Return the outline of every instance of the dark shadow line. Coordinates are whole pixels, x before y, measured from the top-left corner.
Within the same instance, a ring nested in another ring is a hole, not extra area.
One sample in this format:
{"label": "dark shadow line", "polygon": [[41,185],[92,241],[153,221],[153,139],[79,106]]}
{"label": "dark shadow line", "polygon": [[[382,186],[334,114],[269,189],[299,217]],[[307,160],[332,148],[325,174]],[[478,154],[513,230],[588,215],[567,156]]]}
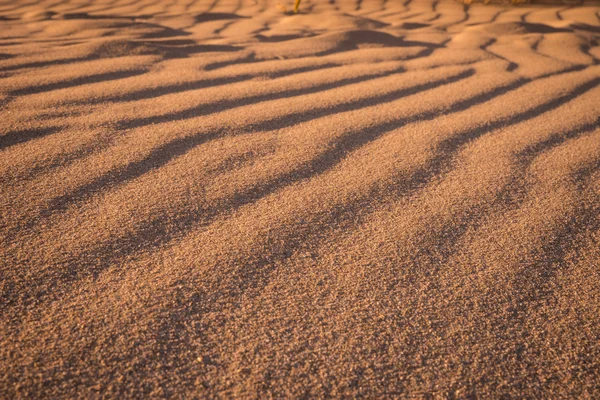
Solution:
{"label": "dark shadow line", "polygon": [[[30,170],[31,174],[39,173],[42,172],[47,173],[50,169],[58,167],[62,167],[71,163],[79,159],[84,156],[91,154],[89,150],[79,151],[75,154],[68,154],[58,162],[54,162],[48,165],[38,167]],[[267,74],[270,76],[276,76],[303,72],[310,71],[315,69],[315,67],[310,66],[307,66],[285,71],[279,71],[272,74]],[[335,64],[323,64],[316,69],[325,68],[336,67],[340,65]],[[106,148],[107,145],[108,144],[93,148],[97,151]],[[206,81],[201,81],[204,83],[209,83],[210,79]],[[247,79],[255,77],[253,76]],[[109,101],[104,99],[103,101]]]}
{"label": "dark shadow line", "polygon": [[431,54],[436,49],[444,47],[444,44],[435,44],[427,42],[401,39],[390,34],[386,34],[382,32],[375,31],[377,34],[368,31],[370,38],[363,38],[363,35],[367,32],[357,31],[355,32],[351,32],[348,40],[341,41],[337,46],[331,49],[316,53],[313,56],[321,57],[344,52],[358,50],[360,49],[359,44],[377,44],[384,45],[388,47],[423,47],[424,50],[415,55],[404,58],[405,61],[410,59],[424,57]]}
{"label": "dark shadow line", "polygon": [[62,59],[46,61],[38,61],[20,64],[16,65],[4,66],[0,66],[0,72],[4,72],[17,70],[31,68],[40,68],[48,66],[58,65],[62,65],[75,63],[83,61],[88,61],[94,58],[90,56],[84,56],[86,57],[81,57]]}
{"label": "dark shadow line", "polygon": [[427,20],[427,22],[432,22],[437,20],[441,18],[442,16],[443,15],[439,13],[438,12],[435,16]]}
{"label": "dark shadow line", "polygon": [[480,46],[481,51],[482,50],[493,57],[500,59],[508,63],[506,70],[507,72],[511,72],[515,70],[520,66],[516,63],[490,50],[487,48],[497,42],[497,39],[493,38],[491,38],[484,44]]}
{"label": "dark shadow line", "polygon": [[[38,220],[46,218],[55,212],[64,211],[70,204],[84,199],[109,187],[114,187],[139,177],[146,173],[167,163],[174,158],[184,154],[191,149],[201,144],[219,137],[220,132],[214,132],[209,134],[191,136],[176,140],[155,150],[142,160],[130,164],[126,167],[114,170],[91,182],[67,194],[51,200],[46,208],[38,214],[37,218],[26,223],[19,229],[27,229],[36,224]],[[372,140],[392,127],[396,127],[401,122],[397,121],[385,125],[383,129],[373,130],[371,135],[349,135],[343,139],[330,150],[307,165],[291,172],[258,189],[254,189],[255,195],[250,191],[241,196],[247,199],[242,203],[234,197],[229,207],[237,208],[244,204],[254,201],[283,186],[291,179],[296,180],[307,179],[314,175],[327,170],[337,163],[348,152]],[[401,97],[416,93],[422,90],[428,90],[460,80],[472,75],[475,70],[468,70],[456,76],[430,83],[407,89],[395,93],[395,97],[386,98],[387,101],[393,101],[397,96]],[[184,225],[182,220],[177,224]],[[356,108],[362,108],[357,104]],[[144,233],[144,238],[148,235]]]}
{"label": "dark shadow line", "polygon": [[541,35],[531,46],[531,48],[535,54],[542,55],[538,50],[540,44],[544,39],[545,36]]}
{"label": "dark shadow line", "polygon": [[[89,191],[94,192],[99,190],[108,184],[119,184],[123,182],[140,176],[153,168],[163,165],[171,159],[180,155],[199,144],[217,137],[216,133],[201,135],[196,135],[174,141],[154,151],[142,161],[132,164],[123,171],[113,171],[105,176],[81,188],[75,192],[61,197],[53,201],[44,215],[49,214],[53,211],[61,209],[74,199],[80,198]],[[335,113],[348,111],[370,105],[374,100],[378,104],[395,100],[397,98],[413,94],[422,90],[428,90],[472,75],[475,71],[469,70],[453,78],[426,84],[394,92],[378,98],[360,101],[355,103],[343,104],[334,109],[327,109],[318,114],[312,114],[308,116],[301,114],[295,118],[291,118],[293,122],[288,121],[289,117],[277,121],[268,121],[257,126],[251,126],[252,130],[267,130],[276,129],[302,122],[295,119],[297,118],[312,119]],[[523,85],[530,80],[522,79],[512,84],[498,89],[491,93],[484,94],[455,105],[447,112],[456,112],[482,102]],[[540,107],[520,116],[524,120],[530,118],[526,115],[534,115],[546,109]],[[570,94],[567,96],[575,97],[597,85],[597,81],[593,81],[587,89],[583,88],[581,93]],[[560,104],[564,96],[547,104],[547,108],[551,109],[555,103]],[[444,145],[454,147],[462,144],[449,142]],[[489,129],[496,129],[493,124]],[[171,157],[166,156],[171,153]]]}
{"label": "dark shadow line", "polygon": [[[53,278],[53,286],[57,281],[70,282],[82,278],[82,272],[87,276],[96,276],[109,265],[139,249],[166,244],[175,237],[199,226],[198,219],[203,218],[201,225],[208,225],[214,217],[223,213],[231,212],[290,185],[321,174],[334,166],[351,151],[403,125],[413,122],[433,119],[441,114],[433,111],[422,115],[417,115],[383,124],[379,127],[361,131],[346,135],[329,151],[301,167],[259,187],[256,187],[225,200],[217,207],[183,213],[174,219],[167,216],[161,216],[146,224],[128,237],[118,238],[95,249],[78,255],[77,260],[90,267],[81,272],[65,271]],[[449,139],[440,148],[444,152],[392,188],[369,188],[366,196],[314,217],[324,219],[329,231],[344,222],[344,218],[356,219],[356,215],[371,208],[365,206],[365,202],[369,203],[374,192],[385,192],[397,196],[408,196],[420,188],[441,172],[452,160],[456,151],[463,145],[493,130],[515,124],[543,113],[559,106],[596,86],[600,77],[578,87],[572,92],[513,117],[499,121],[491,126],[469,130],[455,138]],[[306,223],[285,235],[286,246],[284,251],[274,252],[269,258],[268,262],[287,259],[304,241],[293,240],[299,234],[317,236],[325,234],[324,223],[310,229],[314,224]],[[523,80],[475,97],[481,101],[486,101],[505,93],[527,82]],[[469,108],[475,100],[470,99],[458,103],[447,112],[460,111]],[[256,274],[255,265],[248,265],[241,270],[251,274]],[[144,162],[148,171],[150,165],[157,165],[146,157]],[[99,181],[106,182],[111,180],[102,177]],[[192,138],[181,139],[189,142]],[[119,176],[113,172],[109,176]],[[186,151],[183,145],[181,153]],[[127,170],[135,170],[132,166]]]}
{"label": "dark shadow line", "polygon": [[576,24],[571,24],[571,29],[567,30],[564,31],[567,32],[572,32],[573,30],[578,31],[583,31],[593,33],[600,33],[600,26],[595,26],[583,23],[574,23]]}
{"label": "dark shadow line", "polygon": [[60,15],[60,19],[66,20],[75,19],[87,19],[91,20],[112,19],[122,19],[127,20],[133,22],[137,19],[149,19],[154,16],[149,14],[143,15],[134,15],[130,16],[124,15],[97,14],[90,14],[86,12],[80,12],[78,13],[66,13]]}
{"label": "dark shadow line", "polygon": [[[586,55],[592,59],[593,65],[597,65],[600,64],[600,59],[590,52],[591,48],[590,46],[586,44],[582,44],[581,46],[580,44],[580,50]],[[599,44],[595,43],[595,47],[596,46]]]}
{"label": "dark shadow line", "polygon": [[63,128],[59,126],[52,126],[52,127],[29,129],[22,130],[18,131],[10,131],[9,133],[0,136],[0,150],[3,150],[14,145],[27,142],[36,139],[50,135],[59,131]]}
{"label": "dark shadow line", "polygon": [[421,15],[425,13],[423,12],[417,12],[406,16],[400,17],[399,20],[405,20],[413,18]]}
{"label": "dark shadow line", "polygon": [[456,22],[452,23],[451,23],[442,27],[445,32],[447,32],[450,27],[459,25],[469,20],[470,16],[469,12],[470,6],[466,4],[463,5],[463,9],[464,17],[460,20]]}
{"label": "dark shadow line", "polygon": [[403,71],[403,68],[398,70],[372,74],[356,77],[348,78],[337,81],[310,87],[297,89],[289,89],[276,93],[267,93],[239,99],[225,100],[218,102],[206,104],[169,114],[142,118],[134,119],[120,124],[119,128],[124,129],[128,129],[141,127],[153,124],[171,122],[225,111],[226,110],[273,100],[283,99],[315,93],[348,85],[367,81]]}
{"label": "dark shadow line", "polygon": [[416,29],[425,28],[430,26],[430,24],[419,23],[405,22],[401,25],[402,30],[403,29],[411,30]]}
{"label": "dark shadow line", "polygon": [[[579,86],[574,90],[564,95],[558,97],[524,112],[506,119],[501,119],[493,123],[488,124],[484,129],[479,128],[467,131],[460,135],[447,140],[442,143],[439,147],[445,152],[452,152],[470,142],[489,132],[509,126],[514,125],[539,116],[560,106],[594,88],[600,83],[600,78],[596,78]],[[436,170],[441,170],[441,165],[445,160],[441,160],[430,167]],[[513,85],[517,87],[529,82],[527,80],[522,80]],[[458,108],[464,107],[465,109],[471,107],[470,100]],[[455,107],[452,107],[448,112],[455,112]]]}
{"label": "dark shadow line", "polygon": [[[520,168],[511,177],[510,182],[497,192],[494,200],[483,207],[490,209],[499,205],[505,210],[514,210],[521,206],[526,199],[527,191],[525,179],[525,173],[535,158],[542,153],[562,144],[567,141],[581,136],[600,126],[600,117],[594,122],[585,124],[577,127],[566,133],[558,133],[547,139],[526,148],[515,155]],[[430,247],[438,257],[437,261],[442,265],[448,262],[451,256],[457,253],[452,249],[465,235],[469,229],[475,228],[485,220],[486,215],[482,214],[480,208],[468,210],[467,216],[462,216],[459,223],[454,223],[441,230],[438,236],[444,238],[443,245],[439,245],[440,241],[433,240]]]}
{"label": "dark shadow line", "polygon": [[297,39],[313,37],[316,36],[313,34],[304,35],[298,34],[287,34],[277,35],[265,36],[261,34],[255,34],[255,38],[264,43],[273,43],[284,42]]}
{"label": "dark shadow line", "polygon": [[[384,34],[396,42],[396,43],[388,47],[425,47],[425,49],[417,54],[416,55],[404,58],[401,60],[405,61],[428,56],[436,49],[445,47],[445,44],[449,42],[452,39],[448,39],[440,44],[417,41],[407,41],[389,34]],[[255,53],[251,53],[246,56],[239,59],[215,62],[215,63],[208,64],[202,68],[206,71],[209,71],[233,65],[257,62],[273,61],[273,59],[255,60]],[[320,56],[319,57],[350,51],[358,50],[357,44],[349,43],[343,43],[339,46],[333,49],[302,57],[296,58],[297,59]],[[353,35],[360,35],[360,32],[353,32]],[[365,43],[371,43],[368,39]]]}
{"label": "dark shadow line", "polygon": [[315,66],[307,66],[269,73],[245,74],[233,76],[206,79],[161,87],[141,90],[121,96],[110,97],[106,97],[96,100],[98,102],[122,102],[131,101],[154,98],[175,93],[180,93],[219,86],[247,81],[262,76],[267,76],[272,79],[290,75],[330,68],[339,66],[338,64],[328,63]]}
{"label": "dark shadow line", "polygon": [[[275,269],[274,265],[280,264],[304,247],[304,243],[316,243],[319,247],[327,237],[336,231],[340,231],[350,224],[354,223],[370,213],[363,211],[370,209],[373,190],[361,199],[352,201],[321,216],[317,229],[308,221],[296,230],[290,230],[282,236],[274,235],[281,241],[286,242],[285,246],[270,245],[269,250],[264,252],[258,259],[248,263],[241,259],[239,263],[232,263],[227,273],[230,278],[230,285],[236,288],[235,293],[244,293],[246,300],[250,295],[248,290],[258,293],[261,287],[267,285],[271,274]],[[452,253],[452,248],[464,235],[472,224],[465,224],[458,227],[454,224],[450,224],[447,228],[440,230],[436,236],[439,240],[432,239],[430,247],[421,255],[432,261],[432,265],[443,266]],[[563,233],[559,232],[553,236],[560,238],[558,242],[546,247],[560,246],[565,255],[561,238],[575,236],[600,227],[600,220],[593,227],[587,226],[583,232],[581,222],[576,230],[566,227]],[[200,313],[210,302],[209,297],[198,295],[190,308],[184,308],[187,316],[191,313]],[[420,189],[423,182],[408,179],[401,195],[412,196]],[[597,214],[597,210],[584,210],[584,218],[578,218],[579,221],[588,221]],[[171,326],[181,320],[176,312],[166,321]],[[444,242],[443,246],[438,246],[436,242]],[[595,168],[600,167],[600,163],[596,163]],[[528,278],[526,282],[532,281]],[[559,259],[564,260],[564,256]]]}
{"label": "dark shadow line", "polygon": [[[496,129],[520,123],[557,107],[590,90],[597,85],[600,77],[577,88],[572,92],[552,101],[541,105],[533,109],[506,120],[502,120],[483,129],[475,129],[467,131],[457,137],[443,142],[439,147],[442,153],[411,176],[397,185],[397,189],[383,190],[390,193],[378,193],[378,196],[386,198],[390,195],[399,196],[406,196],[427,184],[436,176],[440,174],[452,160],[457,151],[468,143],[487,133]],[[356,139],[355,135],[350,135],[344,140],[339,143],[330,151],[312,163],[304,170],[312,173],[293,172],[282,178],[284,182],[292,178],[296,182],[321,174],[335,165],[349,152],[355,150],[363,144],[371,141],[403,125],[413,122],[433,119],[440,114],[433,112],[426,115],[418,116],[380,126],[375,132],[369,132],[370,139],[364,136],[352,144],[352,140]],[[449,109],[447,113],[453,113],[470,108],[474,103],[487,101],[518,88],[529,81],[522,80],[490,92],[483,94],[474,99],[467,100],[459,103]],[[357,201],[358,208],[351,208],[345,211],[338,210],[337,215],[346,214],[353,215],[363,209],[363,202]],[[328,160],[328,158],[337,156],[337,161]],[[372,189],[367,197],[366,202],[372,195]],[[261,197],[273,193],[273,189]]]}
{"label": "dark shadow line", "polygon": [[[442,142],[438,147],[442,153],[424,167],[413,176],[411,185],[424,186],[435,177],[443,173],[451,163],[454,156],[457,152],[467,144],[492,131],[514,125],[536,117],[546,112],[559,107],[567,102],[592,89],[600,83],[600,77],[578,87],[573,91],[565,95],[520,114],[510,118],[500,120],[483,128],[478,128],[466,131],[457,136]],[[466,231],[470,226],[465,226],[453,225],[452,231],[442,232],[441,235],[449,238]],[[515,89],[529,82],[529,80],[524,79],[513,84],[511,88],[504,88],[498,95]],[[459,104],[455,107],[451,107],[450,113],[470,108],[468,101],[463,104]],[[443,253],[445,249],[440,249],[436,246],[432,246],[431,249],[438,253]],[[579,129],[572,133],[572,136],[576,135],[582,131]],[[504,193],[499,193],[498,198],[506,197]],[[438,260],[442,262],[445,260]]]}
{"label": "dark shadow line", "polygon": [[[142,160],[130,164],[126,167],[113,170],[89,183],[80,187],[73,191],[50,201],[46,209],[40,213],[38,218],[45,218],[55,212],[65,210],[71,203],[84,199],[109,187],[115,187],[137,178],[153,169],[164,165],[173,159],[186,153],[193,148],[221,136],[219,132],[194,135],[175,140],[154,150]],[[322,169],[326,170],[339,160],[341,155],[370,140],[368,135],[363,140],[357,141],[354,147],[342,141],[341,148],[335,147],[324,155],[324,159],[314,163],[301,173],[297,171],[293,172],[294,177],[304,176],[304,174],[311,174]],[[389,102],[402,97],[417,93],[420,91],[429,90],[464,79],[474,74],[474,70],[468,70],[456,76],[395,92],[389,96],[382,97],[379,104],[384,101]],[[365,106],[362,101],[351,104],[352,108],[342,109],[325,109],[322,116],[361,108]],[[311,115],[308,120],[321,117],[319,116]],[[325,163],[328,159],[326,166],[320,165]],[[373,105],[373,98],[369,104]],[[289,178],[285,176],[284,181]]]}
{"label": "dark shadow line", "polygon": [[[228,66],[241,64],[245,64],[255,62],[255,53],[252,52],[247,55],[243,57],[233,60],[219,61],[207,64],[202,69],[206,71],[210,71],[223,68]],[[264,60],[267,61],[273,61],[271,60]]]}
{"label": "dark shadow line", "polygon": [[151,32],[143,35],[140,37],[146,39],[159,38],[171,37],[184,36],[188,36],[192,34],[180,29],[175,29],[165,26],[153,23],[144,22],[142,23],[136,23],[139,25],[161,30],[156,32]]}
{"label": "dark shadow line", "polygon": [[69,204],[86,199],[108,187],[114,187],[137,178],[153,170],[161,167],[173,159],[186,153],[191,149],[201,144],[217,138],[221,132],[213,132],[208,134],[194,135],[182,138],[176,139],[154,150],[141,160],[133,162],[124,167],[112,170],[98,178],[66,194],[53,199],[49,203],[45,210],[39,214],[39,218],[46,218],[54,212],[63,210],[67,208]]}
{"label": "dark shadow line", "polygon": [[58,168],[67,166],[71,164],[75,161],[93,153],[96,148],[91,146],[87,146],[74,152],[59,155],[42,163],[31,166],[27,168],[26,172],[13,176],[9,180],[4,177],[0,176],[0,185],[7,183],[5,182],[14,181],[29,182],[31,181],[41,174],[48,174],[52,171]]}
{"label": "dark shadow line", "polygon": [[191,46],[182,47],[178,46],[162,46],[162,42],[148,42],[148,43],[154,45],[162,51],[165,59],[170,59],[185,58],[195,54],[209,52],[233,52],[242,51],[241,47],[230,45],[202,44],[198,44]]}
{"label": "dark shadow line", "polygon": [[[136,41],[135,44],[152,46],[154,52],[135,54],[133,55],[152,55],[165,59],[184,58],[194,54],[206,52],[236,52],[241,50],[242,48],[236,46],[226,45],[219,45],[201,44],[184,47],[161,45],[161,42],[151,41]],[[63,59],[43,61],[37,61],[14,65],[8,65],[4,66],[0,65],[0,72],[6,72],[31,68],[40,68],[48,66],[61,65],[69,64],[100,59],[104,59],[115,58],[110,55],[103,57],[96,54],[91,54],[86,56]],[[176,36],[180,36],[176,34],[162,36],[158,34],[155,35],[149,34],[143,38],[158,38]]]}
{"label": "dark shadow line", "polygon": [[251,131],[278,130],[304,122],[336,114],[360,109],[371,106],[379,105],[395,101],[399,99],[425,91],[430,90],[468,78],[475,75],[475,69],[469,69],[456,75],[450,77],[435,81],[417,85],[412,87],[399,89],[382,95],[365,98],[320,109],[290,114],[262,122],[250,125],[247,130]]}
{"label": "dark shadow line", "polygon": [[213,32],[215,35],[219,35],[228,28],[236,22],[237,21],[228,21],[221,27],[217,29]]}
{"label": "dark shadow line", "polygon": [[216,21],[228,20],[247,19],[251,17],[246,16],[241,16],[234,13],[219,13],[221,12],[213,13],[208,12],[197,15],[194,19],[196,23],[200,23]]}
{"label": "dark shadow line", "polygon": [[15,90],[10,93],[12,95],[17,96],[41,93],[61,89],[72,88],[83,85],[103,82],[127,78],[144,74],[148,70],[135,70],[131,71],[120,71],[103,73],[79,77],[71,79],[67,81],[45,84],[37,85]]}
{"label": "dark shadow line", "polygon": [[[374,196],[382,198],[411,196],[414,192],[428,184],[433,179],[448,169],[457,152],[467,144],[491,131],[517,124],[526,120],[537,117],[545,112],[555,109],[597,86],[600,81],[600,77],[578,87],[572,92],[513,117],[488,126],[484,129],[472,129],[442,143],[439,147],[442,153],[417,171],[408,178],[397,183],[396,188],[379,190],[374,195],[372,190],[366,197],[363,205],[358,201],[359,206],[349,210],[350,216],[360,212],[363,208],[368,209],[370,198]],[[529,81],[524,79],[486,94],[481,94],[476,101],[470,100],[456,104],[447,112],[452,113],[470,108],[470,104],[479,101],[486,101],[515,89]],[[465,233],[469,227],[466,223],[461,227],[454,224],[446,230],[441,230],[439,236],[447,239],[453,237],[453,244],[460,240],[457,236]],[[427,255],[443,264],[448,255],[448,246],[441,248],[434,243],[428,248]],[[563,140],[575,137],[598,127],[598,121],[582,126],[563,136]],[[436,115],[430,115],[417,119],[421,121],[425,119],[432,120]],[[547,146],[555,141],[547,141]],[[446,258],[438,258],[445,254]]]}
{"label": "dark shadow line", "polygon": [[[233,14],[237,14],[242,9],[243,5],[243,0],[237,0],[236,6],[235,7],[233,11]],[[248,18],[250,18],[249,16]]]}
{"label": "dark shadow line", "polygon": [[[559,226],[550,233],[540,247],[535,253],[535,257],[529,257],[533,259],[520,269],[519,279],[515,279],[512,283],[516,286],[515,291],[518,295],[515,302],[520,305],[514,311],[514,319],[522,321],[528,318],[527,313],[529,304],[535,304],[552,295],[552,291],[547,289],[560,270],[568,269],[567,256],[573,252],[579,252],[579,245],[593,232],[597,232],[600,227],[600,221],[597,217],[600,210],[597,204],[588,205],[581,200],[566,221],[561,220]],[[596,161],[591,165],[576,172],[576,189],[577,193],[583,193],[585,189],[584,180],[593,174],[600,166],[600,161]]]}
{"label": "dark shadow line", "polygon": [[502,10],[500,10],[494,14],[492,18],[490,19],[489,23],[494,23],[500,16],[502,14],[506,12],[506,9]]}
{"label": "dark shadow line", "polygon": [[540,154],[564,143],[568,140],[576,138],[587,132],[600,128],[600,116],[596,120],[596,121],[582,125],[566,133],[557,133],[545,140],[528,147],[517,154],[517,158],[522,163],[529,164],[531,160]]}
{"label": "dark shadow line", "polygon": [[[223,201],[216,207],[185,213],[174,218],[167,216],[160,216],[139,229],[135,233],[126,238],[120,238],[117,242],[108,244],[101,249],[80,255],[77,259],[103,259],[102,264],[109,263],[113,260],[128,255],[134,248],[155,247],[169,242],[174,236],[198,226],[198,217],[203,219],[202,225],[208,224],[211,220],[229,210],[236,210],[243,206],[254,202],[292,184],[315,177],[329,170],[339,163],[349,153],[393,130],[405,124],[425,119],[434,119],[439,112],[431,112],[426,115],[417,115],[384,124],[376,128],[344,135],[332,148],[309,162],[265,184],[235,195]],[[97,190],[101,189],[100,185],[95,184],[93,189],[91,184],[76,191],[80,196],[90,190]],[[102,178],[99,183],[110,182],[118,173],[111,173],[110,177]],[[65,198],[60,203],[64,208],[73,197]],[[176,233],[171,229],[172,224],[178,227]],[[438,82],[438,86],[442,86],[448,82]],[[161,155],[166,152],[160,151]]]}
{"label": "dark shadow line", "polygon": [[562,16],[562,12],[567,11],[573,8],[573,6],[568,6],[564,8],[556,11],[556,18],[561,21],[565,19]]}
{"label": "dark shadow line", "polygon": [[[213,210],[211,214],[217,215],[229,209],[236,209],[242,206],[256,201],[288,185],[320,175],[337,165],[347,154],[399,127],[417,121],[432,120],[441,114],[434,111],[383,124],[373,129],[343,136],[332,148],[303,166],[280,177],[266,185],[252,189],[228,200],[217,210]],[[519,123],[556,108],[582,94],[596,86],[600,80],[598,78],[577,88],[572,92],[513,117],[487,126],[484,130],[478,129],[467,131],[456,138],[450,139],[442,143],[439,147],[443,153],[425,166],[411,178],[412,183],[408,186],[421,187],[442,171],[444,166],[448,164],[457,150],[469,142],[493,130]],[[523,86],[528,80],[521,80],[511,84],[497,88],[492,91],[458,103],[449,109],[446,113],[453,113],[465,110],[478,103],[485,102]],[[186,226],[185,220],[190,216],[186,216],[183,220],[177,219],[176,226]],[[191,218],[190,224],[195,224],[196,218]],[[148,232],[143,234],[148,237]],[[203,216],[207,217],[206,211]]]}

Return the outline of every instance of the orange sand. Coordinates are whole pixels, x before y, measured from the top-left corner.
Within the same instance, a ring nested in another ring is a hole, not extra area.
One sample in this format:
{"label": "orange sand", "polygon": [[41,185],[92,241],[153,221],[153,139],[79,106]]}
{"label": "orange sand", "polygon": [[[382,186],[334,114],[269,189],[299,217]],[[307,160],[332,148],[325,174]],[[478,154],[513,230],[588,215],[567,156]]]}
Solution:
{"label": "orange sand", "polygon": [[117,0],[2,0],[0,12],[0,398],[275,398],[354,397],[379,398],[600,398],[600,5],[504,8],[480,5],[465,7],[453,1],[303,0],[300,15],[285,15],[275,1]]}

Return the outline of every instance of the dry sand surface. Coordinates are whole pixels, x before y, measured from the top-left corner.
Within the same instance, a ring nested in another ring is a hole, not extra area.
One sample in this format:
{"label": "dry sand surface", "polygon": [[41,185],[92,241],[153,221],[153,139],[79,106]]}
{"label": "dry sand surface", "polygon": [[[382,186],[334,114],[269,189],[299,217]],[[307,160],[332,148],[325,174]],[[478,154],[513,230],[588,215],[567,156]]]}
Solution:
{"label": "dry sand surface", "polygon": [[467,7],[453,1],[303,0],[300,15],[285,14],[275,1],[117,0],[2,0],[0,8],[0,398],[311,398],[320,397],[425,398],[600,398],[600,5],[507,8],[497,5]]}

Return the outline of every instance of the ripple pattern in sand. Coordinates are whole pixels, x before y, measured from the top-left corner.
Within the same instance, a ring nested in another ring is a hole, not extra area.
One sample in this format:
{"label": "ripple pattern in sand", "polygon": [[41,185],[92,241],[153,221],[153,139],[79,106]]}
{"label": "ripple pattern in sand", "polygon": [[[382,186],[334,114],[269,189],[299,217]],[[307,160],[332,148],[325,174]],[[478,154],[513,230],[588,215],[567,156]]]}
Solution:
{"label": "ripple pattern in sand", "polygon": [[0,1],[0,398],[180,397],[185,398],[348,397],[389,398],[596,398],[600,396],[600,64],[600,10],[597,5],[532,7],[465,6],[452,1],[303,1],[299,15],[285,14],[280,3],[262,0],[100,0]]}

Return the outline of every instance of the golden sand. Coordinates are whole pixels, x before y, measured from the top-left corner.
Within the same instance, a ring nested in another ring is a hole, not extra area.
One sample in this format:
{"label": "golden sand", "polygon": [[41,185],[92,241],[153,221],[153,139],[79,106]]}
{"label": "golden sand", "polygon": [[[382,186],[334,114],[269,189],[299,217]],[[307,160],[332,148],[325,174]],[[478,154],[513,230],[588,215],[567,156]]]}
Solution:
{"label": "golden sand", "polygon": [[465,6],[453,1],[302,0],[299,14],[281,12],[293,8],[293,1],[99,0],[3,0],[0,11],[0,398],[336,398],[600,398],[600,5],[537,7]]}

